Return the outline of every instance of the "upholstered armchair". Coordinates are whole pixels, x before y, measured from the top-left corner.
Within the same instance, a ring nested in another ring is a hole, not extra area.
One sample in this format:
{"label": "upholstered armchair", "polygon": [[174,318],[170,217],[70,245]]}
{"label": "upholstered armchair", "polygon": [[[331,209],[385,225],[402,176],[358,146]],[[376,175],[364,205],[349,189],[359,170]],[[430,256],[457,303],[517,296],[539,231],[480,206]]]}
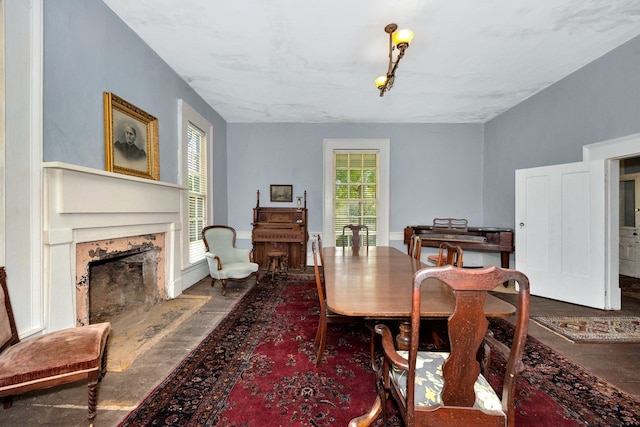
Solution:
{"label": "upholstered armchair", "polygon": [[255,276],[257,284],[259,280],[259,265],[252,260],[252,251],[249,249],[235,248],[236,232],[232,227],[221,225],[213,225],[205,227],[202,231],[202,238],[205,244],[206,250],[205,255],[209,266],[210,274],[212,279],[211,286],[214,287],[216,279],[220,281],[222,285],[222,296],[226,295],[226,286],[227,280],[235,280],[240,281]]}
{"label": "upholstered armchair", "polygon": [[106,363],[107,341],[112,326],[107,322],[55,331],[23,341],[19,339],[6,284],[4,267],[0,267],[0,397],[4,397],[4,409],[11,408],[13,396],[34,390],[38,390],[78,381],[86,380],[88,384],[88,419],[92,426],[96,415],[96,401],[97,385],[106,372]]}

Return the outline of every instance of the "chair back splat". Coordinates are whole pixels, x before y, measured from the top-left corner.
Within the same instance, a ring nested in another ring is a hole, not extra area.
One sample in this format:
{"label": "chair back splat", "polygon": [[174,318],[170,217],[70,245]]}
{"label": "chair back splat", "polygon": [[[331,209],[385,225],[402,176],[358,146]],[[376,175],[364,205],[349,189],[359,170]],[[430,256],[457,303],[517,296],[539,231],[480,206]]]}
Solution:
{"label": "chair back splat", "polygon": [[368,247],[369,245],[369,231],[368,226],[364,225],[349,224],[343,227],[342,243],[343,247],[346,247],[349,239],[348,239],[346,234],[346,230],[350,230],[351,234],[351,247],[360,247],[361,238],[360,233],[363,229],[365,233],[364,240],[364,244],[361,246]]}

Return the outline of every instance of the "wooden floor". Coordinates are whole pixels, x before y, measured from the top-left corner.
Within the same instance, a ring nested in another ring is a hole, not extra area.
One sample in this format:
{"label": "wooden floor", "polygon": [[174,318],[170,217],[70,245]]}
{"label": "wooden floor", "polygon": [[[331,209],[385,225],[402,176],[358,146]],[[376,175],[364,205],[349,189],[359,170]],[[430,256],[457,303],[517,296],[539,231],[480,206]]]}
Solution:
{"label": "wooden floor", "polygon": [[[626,392],[640,397],[640,344],[595,344],[573,343],[531,321],[529,321],[529,334],[585,368],[592,373],[616,386]],[[621,311],[604,311],[581,306],[564,303],[534,296],[531,300],[531,316],[551,315],[564,316],[633,315],[640,316],[640,299],[623,296]],[[497,296],[511,302],[515,302],[514,295],[493,293]]]}

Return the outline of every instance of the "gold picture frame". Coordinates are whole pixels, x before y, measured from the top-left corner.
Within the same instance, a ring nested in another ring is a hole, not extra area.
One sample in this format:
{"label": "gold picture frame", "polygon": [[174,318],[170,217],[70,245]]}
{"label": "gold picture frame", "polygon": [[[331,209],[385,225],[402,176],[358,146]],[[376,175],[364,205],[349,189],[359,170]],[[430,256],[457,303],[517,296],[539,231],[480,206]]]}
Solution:
{"label": "gold picture frame", "polygon": [[270,185],[270,202],[292,202],[293,198],[292,185]]}
{"label": "gold picture frame", "polygon": [[104,92],[105,161],[106,171],[121,173],[156,180],[160,179],[159,165],[158,119],[112,93]]}

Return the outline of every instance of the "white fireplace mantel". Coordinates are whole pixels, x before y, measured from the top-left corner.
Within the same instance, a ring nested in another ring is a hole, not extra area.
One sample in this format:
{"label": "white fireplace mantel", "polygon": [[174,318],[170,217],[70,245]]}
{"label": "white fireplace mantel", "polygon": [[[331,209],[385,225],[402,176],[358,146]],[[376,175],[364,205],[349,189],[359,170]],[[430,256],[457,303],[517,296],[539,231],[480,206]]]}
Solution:
{"label": "white fireplace mantel", "polygon": [[76,295],[75,291],[76,277],[76,243],[157,233],[165,233],[166,238],[165,253],[165,279],[166,295],[171,299],[183,292],[180,280],[180,246],[182,229],[181,210],[181,194],[186,188],[172,184],[57,162],[43,163],[44,206],[43,241],[45,312],[49,331],[76,326]]}

